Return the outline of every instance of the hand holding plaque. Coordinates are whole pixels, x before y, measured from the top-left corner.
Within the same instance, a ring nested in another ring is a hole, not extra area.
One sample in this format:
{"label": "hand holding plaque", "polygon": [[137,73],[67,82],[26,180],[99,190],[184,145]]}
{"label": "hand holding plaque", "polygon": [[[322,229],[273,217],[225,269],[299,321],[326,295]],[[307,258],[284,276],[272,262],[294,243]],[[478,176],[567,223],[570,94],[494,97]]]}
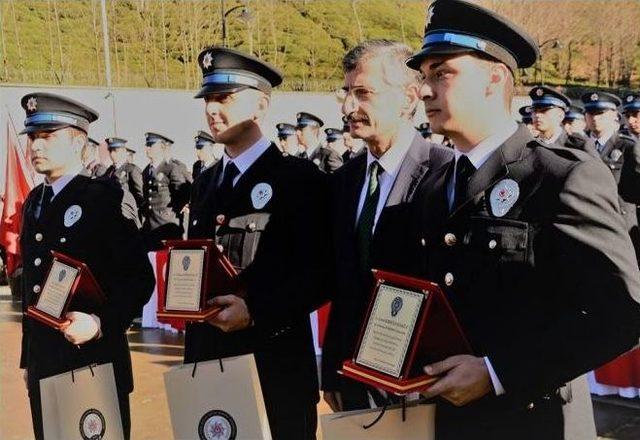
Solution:
{"label": "hand holding plaque", "polygon": [[59,330],[68,322],[66,315],[74,301],[82,303],[84,309],[91,311],[100,307],[105,302],[105,296],[87,265],[70,257],[52,250],[53,260],[41,292],[36,302],[27,308],[26,315]]}
{"label": "hand holding plaque", "polygon": [[184,319],[188,321],[203,322],[220,312],[221,307],[213,304],[213,297],[234,293],[237,286],[236,270],[222,252],[218,249],[213,240],[171,240],[164,242],[169,254],[166,272],[166,280],[164,298],[156,315],[160,318]]}
{"label": "hand holding plaque", "polygon": [[438,378],[424,374],[422,367],[427,364],[444,359],[455,354],[470,353],[469,345],[452,311],[439,287],[433,283],[387,272],[373,270],[375,286],[369,308],[366,314],[353,358],[343,363],[342,373],[346,376],[396,394],[406,394],[427,388]]}

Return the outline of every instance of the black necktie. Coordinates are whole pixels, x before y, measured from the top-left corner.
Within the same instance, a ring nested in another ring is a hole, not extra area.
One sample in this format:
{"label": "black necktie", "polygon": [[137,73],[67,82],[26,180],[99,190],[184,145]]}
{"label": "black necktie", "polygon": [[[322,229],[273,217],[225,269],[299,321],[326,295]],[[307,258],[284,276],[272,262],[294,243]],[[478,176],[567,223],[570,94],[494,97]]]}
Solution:
{"label": "black necktie", "polygon": [[222,182],[218,188],[217,195],[220,202],[220,207],[224,208],[228,202],[233,191],[233,182],[235,178],[240,172],[236,165],[232,162],[228,162],[224,169]]}
{"label": "black necktie", "polygon": [[454,201],[452,209],[453,210],[457,209],[467,198],[467,186],[470,178],[476,170],[472,163],[466,155],[462,155],[457,160],[455,172],[455,188]]}
{"label": "black necktie", "polygon": [[53,197],[53,190],[51,185],[44,185],[43,190],[40,201],[39,208],[36,214],[36,219],[40,219],[44,214],[50,205]]}
{"label": "black necktie", "polygon": [[356,229],[356,237],[360,266],[363,273],[369,270],[370,260],[370,248],[377,207],[380,196],[379,177],[382,169],[376,160],[370,164],[368,169],[369,179],[367,191]]}
{"label": "black necktie", "polygon": [[299,153],[299,157],[304,159],[308,159],[309,158],[307,152],[305,151],[301,151],[303,152]]}

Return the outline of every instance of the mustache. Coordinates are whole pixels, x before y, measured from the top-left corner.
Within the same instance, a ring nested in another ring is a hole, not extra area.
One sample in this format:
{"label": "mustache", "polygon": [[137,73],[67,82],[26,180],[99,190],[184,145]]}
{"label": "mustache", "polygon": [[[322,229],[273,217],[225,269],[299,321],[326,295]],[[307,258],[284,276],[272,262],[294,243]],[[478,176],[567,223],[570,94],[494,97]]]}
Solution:
{"label": "mustache", "polygon": [[345,116],[347,122],[356,122],[369,121],[369,118],[365,115],[359,115],[355,112],[352,112]]}

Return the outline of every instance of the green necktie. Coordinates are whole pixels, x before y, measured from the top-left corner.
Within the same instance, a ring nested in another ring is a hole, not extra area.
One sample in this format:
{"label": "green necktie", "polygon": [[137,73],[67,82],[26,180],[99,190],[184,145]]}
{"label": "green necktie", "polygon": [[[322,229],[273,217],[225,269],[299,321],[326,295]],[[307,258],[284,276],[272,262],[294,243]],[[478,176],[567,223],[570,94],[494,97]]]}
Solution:
{"label": "green necktie", "polygon": [[370,248],[375,217],[380,194],[379,181],[379,175],[382,170],[376,160],[369,165],[368,174],[369,172],[369,180],[367,192],[357,225],[356,232],[357,247],[360,266],[362,273],[368,272],[370,268]]}

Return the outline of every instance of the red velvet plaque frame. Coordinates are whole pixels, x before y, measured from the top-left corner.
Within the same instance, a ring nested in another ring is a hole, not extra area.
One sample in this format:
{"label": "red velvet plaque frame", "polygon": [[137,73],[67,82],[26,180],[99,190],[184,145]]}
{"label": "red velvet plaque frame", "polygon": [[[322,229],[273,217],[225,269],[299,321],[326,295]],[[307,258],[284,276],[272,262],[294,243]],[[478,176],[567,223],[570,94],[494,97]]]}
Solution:
{"label": "red velvet plaque frame", "polygon": [[[437,284],[427,281],[373,269],[375,284],[369,306],[363,322],[353,358],[344,362],[340,373],[347,377],[398,395],[402,395],[427,389],[437,378],[423,373],[424,366],[454,355],[471,353],[470,346],[443,292]],[[369,323],[379,291],[382,286],[389,286],[424,295],[419,307],[407,349],[401,362],[402,367],[398,377],[379,370],[371,366],[363,365],[357,361],[365,333]]]}
{"label": "red velvet plaque frame", "polygon": [[106,297],[89,268],[86,264],[61,253],[52,251],[53,259],[52,264],[48,271],[45,283],[40,296],[44,294],[47,287],[47,282],[52,275],[52,269],[57,262],[70,266],[78,271],[64,302],[61,313],[57,316],[55,316],[37,308],[37,303],[29,306],[24,314],[58,330],[68,321],[65,316],[75,298],[82,301],[84,308],[95,309],[100,307],[105,302]]}
{"label": "red velvet plaque frame", "polygon": [[[219,313],[223,308],[211,306],[210,301],[215,296],[234,293],[238,286],[237,271],[225,255],[216,246],[214,240],[208,239],[191,239],[187,240],[168,240],[163,242],[168,252],[168,259],[165,270],[164,299],[157,313],[158,318],[182,319],[186,321],[203,322]],[[169,273],[171,265],[172,250],[200,250],[204,250],[204,257],[200,293],[199,307],[197,311],[176,310],[167,308],[167,295],[169,287]]]}

